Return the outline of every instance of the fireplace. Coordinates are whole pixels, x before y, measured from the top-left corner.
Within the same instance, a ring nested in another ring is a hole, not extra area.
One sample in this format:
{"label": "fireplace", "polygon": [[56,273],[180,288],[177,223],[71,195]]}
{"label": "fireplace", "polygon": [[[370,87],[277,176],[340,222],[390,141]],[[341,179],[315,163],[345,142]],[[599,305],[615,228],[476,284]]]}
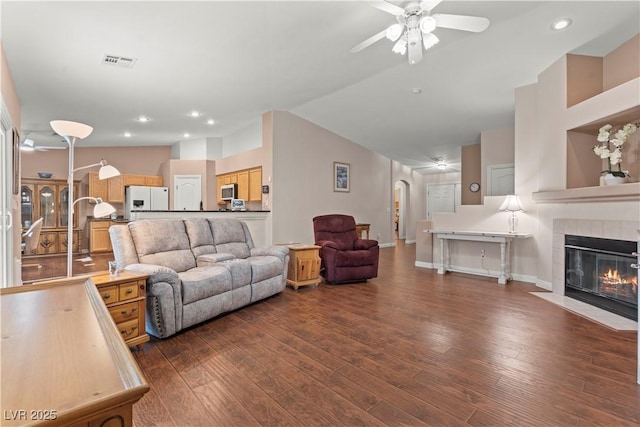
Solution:
{"label": "fireplace", "polygon": [[615,240],[582,236],[565,235],[565,295],[572,298],[582,301],[633,320],[638,320],[638,278],[636,270],[630,266],[636,259],[632,254],[636,248],[636,243],[631,241]]}

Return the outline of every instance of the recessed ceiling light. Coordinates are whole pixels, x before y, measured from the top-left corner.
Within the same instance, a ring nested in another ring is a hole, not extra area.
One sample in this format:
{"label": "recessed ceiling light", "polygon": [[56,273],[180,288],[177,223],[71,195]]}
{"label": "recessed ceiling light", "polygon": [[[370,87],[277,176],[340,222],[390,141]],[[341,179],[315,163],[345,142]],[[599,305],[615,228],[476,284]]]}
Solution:
{"label": "recessed ceiling light", "polygon": [[215,120],[213,119],[209,119],[208,121],[207,119],[207,124],[209,125],[213,125],[215,124]]}
{"label": "recessed ceiling light", "polygon": [[420,88],[414,88],[410,91],[414,94],[417,95],[422,93],[422,89]]}
{"label": "recessed ceiling light", "polygon": [[571,25],[573,21],[569,18],[559,18],[552,23],[551,27],[552,29],[557,31],[565,29]]}
{"label": "recessed ceiling light", "polygon": [[150,121],[150,118],[145,116],[139,116],[137,119],[138,122],[145,123]]}
{"label": "recessed ceiling light", "polygon": [[123,136],[127,138],[133,137],[131,136],[133,135],[129,132],[124,132]]}
{"label": "recessed ceiling light", "polygon": [[195,118],[200,117],[201,114],[199,112],[194,110],[189,113],[190,116]]}
{"label": "recessed ceiling light", "polygon": [[190,136],[190,134],[188,133],[184,133],[183,136],[185,138],[189,138]]}

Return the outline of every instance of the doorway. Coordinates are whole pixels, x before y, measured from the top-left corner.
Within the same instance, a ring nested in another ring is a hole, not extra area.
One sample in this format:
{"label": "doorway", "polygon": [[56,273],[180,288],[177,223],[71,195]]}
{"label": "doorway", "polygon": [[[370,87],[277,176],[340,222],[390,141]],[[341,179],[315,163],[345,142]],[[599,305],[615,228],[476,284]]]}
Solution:
{"label": "doorway", "polygon": [[487,167],[487,196],[501,196],[514,194],[514,164],[506,164],[504,165],[492,165]]}
{"label": "doorway", "polygon": [[200,204],[202,200],[201,193],[201,175],[174,175],[174,189],[175,187],[173,209],[177,210],[196,211],[200,209]]}
{"label": "doorway", "polygon": [[409,207],[409,202],[408,197],[410,188],[408,183],[403,180],[398,180],[394,186],[394,217],[395,233],[396,239],[400,239],[402,240],[406,239],[406,231],[408,219]]}

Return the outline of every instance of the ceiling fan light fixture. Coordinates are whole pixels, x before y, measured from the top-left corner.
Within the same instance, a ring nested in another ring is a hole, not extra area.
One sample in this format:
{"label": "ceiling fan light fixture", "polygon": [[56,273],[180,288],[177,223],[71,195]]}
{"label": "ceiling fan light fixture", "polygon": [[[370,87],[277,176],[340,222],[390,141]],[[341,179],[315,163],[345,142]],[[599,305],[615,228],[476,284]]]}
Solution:
{"label": "ceiling fan light fixture", "polygon": [[437,24],[436,19],[431,16],[425,16],[420,19],[419,26],[420,30],[425,34],[431,33],[436,28]]}
{"label": "ceiling fan light fixture", "polygon": [[425,34],[423,37],[423,43],[425,50],[427,50],[439,43],[439,38],[430,32],[429,34]]}
{"label": "ceiling fan light fixture", "polygon": [[441,161],[437,163],[437,168],[441,170],[445,170],[447,167],[447,166],[446,162],[442,161]]}
{"label": "ceiling fan light fixture", "polygon": [[402,24],[397,23],[388,27],[385,34],[386,38],[394,42],[398,40],[401,36],[404,28]]}
{"label": "ceiling fan light fixture", "polygon": [[407,43],[404,37],[401,38],[401,39],[397,41],[392,49],[393,52],[398,54],[405,55],[407,50]]}
{"label": "ceiling fan light fixture", "polygon": [[25,139],[20,146],[20,150],[29,152],[35,150],[35,145],[33,140],[29,139]]}

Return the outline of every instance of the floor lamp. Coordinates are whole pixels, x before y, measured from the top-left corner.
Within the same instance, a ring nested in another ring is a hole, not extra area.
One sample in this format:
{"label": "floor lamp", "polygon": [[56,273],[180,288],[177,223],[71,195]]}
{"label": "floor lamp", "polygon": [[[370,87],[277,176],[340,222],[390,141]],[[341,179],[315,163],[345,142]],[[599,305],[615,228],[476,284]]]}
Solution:
{"label": "floor lamp", "polygon": [[[120,174],[118,170],[112,166],[106,164],[104,160],[95,164],[74,169],[74,148],[77,139],[83,139],[89,136],[93,129],[91,126],[75,122],[59,120],[55,120],[50,122],[51,127],[56,133],[64,138],[69,147],[68,176],[67,182],[68,186],[68,200],[67,225],[68,229],[67,240],[67,278],[72,276],[73,223],[73,207],[76,202],[86,199],[92,199],[97,203],[94,209],[94,216],[99,217],[96,213],[109,212],[102,215],[102,217],[116,211],[113,207],[99,199],[91,197],[85,197],[74,200],[73,188],[73,175],[75,171],[91,167],[100,166],[99,179],[106,179]],[[106,205],[99,208],[102,205]]]}

